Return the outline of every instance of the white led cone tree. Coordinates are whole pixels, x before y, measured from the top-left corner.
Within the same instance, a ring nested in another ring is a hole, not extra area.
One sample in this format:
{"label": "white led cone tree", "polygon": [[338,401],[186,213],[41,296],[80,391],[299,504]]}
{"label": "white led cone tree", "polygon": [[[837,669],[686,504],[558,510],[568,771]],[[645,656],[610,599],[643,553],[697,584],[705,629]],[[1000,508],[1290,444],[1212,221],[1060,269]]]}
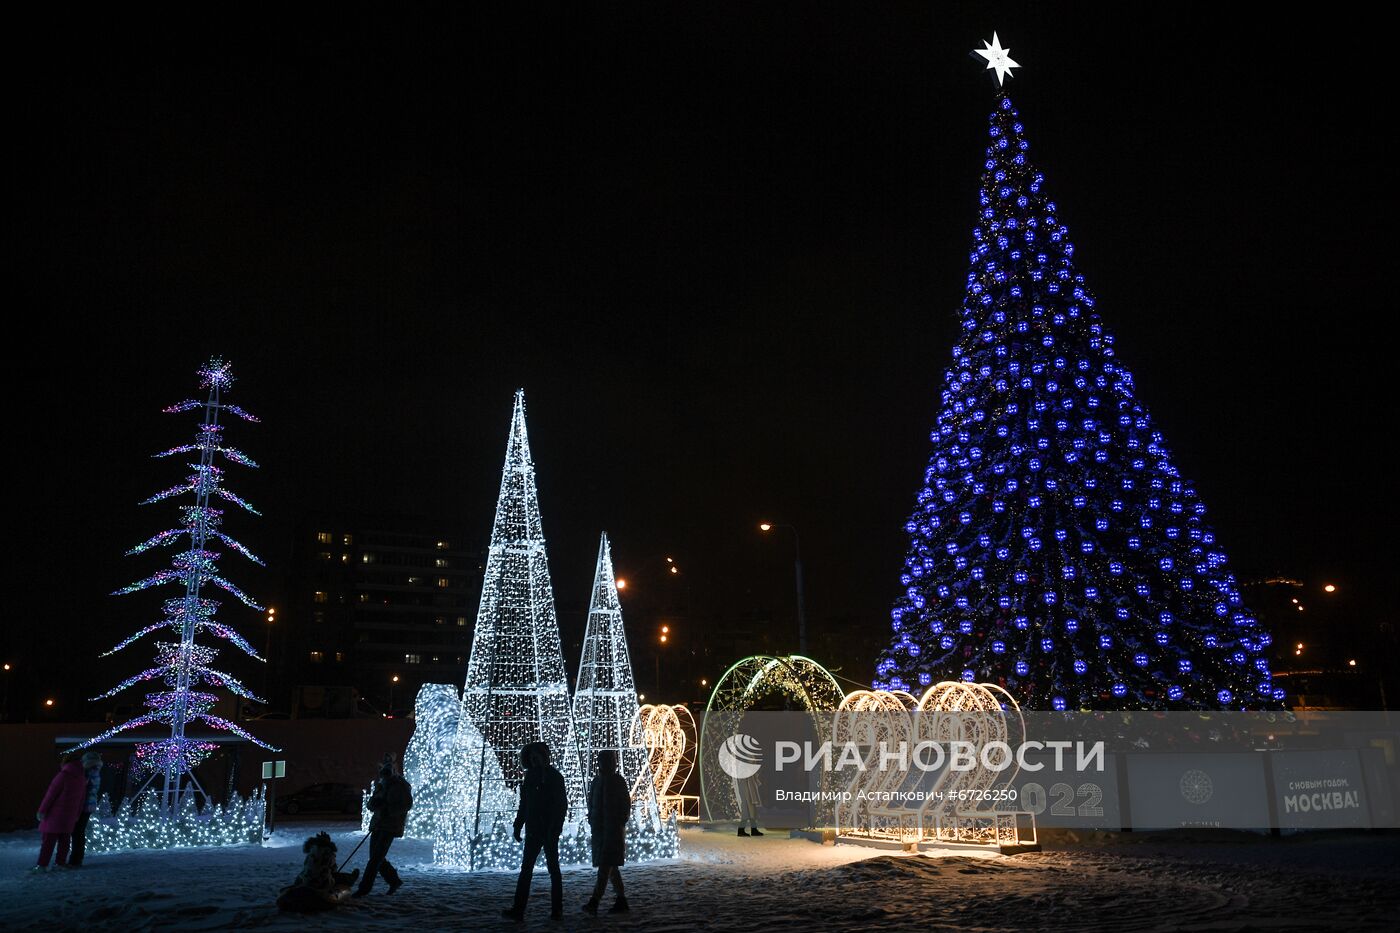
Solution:
{"label": "white led cone tree", "polygon": [[643,802],[655,810],[655,795],[650,773],[647,748],[632,742],[632,727],[639,714],[638,696],[628,649],[608,538],[603,533],[600,543],[573,707],[573,717],[579,749],[581,772],[591,778],[596,772],[597,752],[608,750],[616,752],[620,770],[633,792],[634,801]]}
{"label": "white led cone tree", "polygon": [[573,808],[582,800],[582,785],[570,712],[570,701],[526,427],[523,390],[516,392],[507,450],[462,701],[465,715],[496,753],[507,786],[517,788],[523,775],[519,753],[526,744],[544,741],[564,778]]}

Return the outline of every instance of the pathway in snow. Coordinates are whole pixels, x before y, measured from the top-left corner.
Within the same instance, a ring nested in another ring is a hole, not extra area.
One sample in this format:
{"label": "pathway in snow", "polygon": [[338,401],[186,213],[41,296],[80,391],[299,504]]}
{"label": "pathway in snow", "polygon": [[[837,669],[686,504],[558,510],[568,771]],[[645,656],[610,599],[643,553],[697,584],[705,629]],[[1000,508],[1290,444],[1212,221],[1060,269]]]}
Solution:
{"label": "pathway in snow", "polygon": [[[392,854],[407,883],[393,898],[377,892],[328,914],[310,917],[279,915],[272,901],[300,870],[300,841],[322,827],[310,823],[285,826],[269,846],[91,857],[81,871],[28,875],[38,843],[36,832],[0,835],[0,930],[122,929],[415,930],[465,929],[644,930],[648,933],[695,933],[700,930],[772,931],[1073,929],[1082,931],[1383,929],[1400,904],[1400,837],[1360,835],[1222,842],[1142,837],[1107,845],[1081,845],[1016,857],[904,856],[849,846],[826,847],[773,834],[757,840],[686,828],[679,860],[625,868],[633,914],[594,920],[578,912],[591,884],[591,870],[565,870],[566,921],[559,925],[548,920],[547,876],[540,867],[527,923],[516,926],[498,918],[513,892],[514,873],[454,874],[431,868],[427,844],[399,839]],[[328,826],[345,856],[360,839],[345,823]],[[351,866],[365,862],[363,848]]]}

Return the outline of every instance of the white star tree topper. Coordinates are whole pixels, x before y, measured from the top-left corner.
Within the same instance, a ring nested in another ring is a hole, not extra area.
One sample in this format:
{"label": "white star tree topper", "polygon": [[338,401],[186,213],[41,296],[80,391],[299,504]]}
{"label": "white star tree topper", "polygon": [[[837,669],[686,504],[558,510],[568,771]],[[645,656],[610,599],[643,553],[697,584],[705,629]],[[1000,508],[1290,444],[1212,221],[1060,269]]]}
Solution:
{"label": "white star tree topper", "polygon": [[983,58],[987,61],[987,70],[995,70],[999,87],[1003,84],[1006,77],[1011,76],[1012,69],[1022,67],[1009,57],[1009,50],[1001,47],[997,34],[994,30],[993,39],[989,42],[984,41],[985,48],[981,50],[974,50],[974,54]]}

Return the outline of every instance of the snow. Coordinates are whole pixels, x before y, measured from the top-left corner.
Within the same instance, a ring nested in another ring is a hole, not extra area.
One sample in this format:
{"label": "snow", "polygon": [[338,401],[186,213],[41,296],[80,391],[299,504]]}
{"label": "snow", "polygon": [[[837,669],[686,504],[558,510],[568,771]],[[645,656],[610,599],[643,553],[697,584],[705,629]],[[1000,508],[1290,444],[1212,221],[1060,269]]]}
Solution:
{"label": "snow", "polygon": [[[516,926],[498,917],[513,893],[514,872],[452,873],[431,867],[427,842],[397,840],[390,858],[404,873],[405,887],[390,898],[381,883],[372,894],[324,915],[280,915],[272,902],[301,866],[300,841],[322,828],[331,832],[344,858],[361,838],[353,825],[304,823],[285,824],[267,846],[89,856],[82,870],[29,874],[38,843],[37,832],[10,833],[0,838],[0,929],[358,930],[459,929],[645,930],[649,933],[691,933],[700,928],[743,931],[790,929],[833,931],[931,929],[1221,930],[1382,929],[1400,901],[1400,839],[1392,835],[1322,835],[1277,839],[1228,834],[1146,834],[1061,839],[1044,852],[1011,856],[959,853],[912,855],[846,845],[824,846],[774,832],[760,839],[736,838],[731,830],[683,829],[681,859],[623,868],[633,912],[625,917],[588,918],[577,910],[592,885],[590,868],[565,869],[565,923],[548,920],[547,876],[540,865],[526,923]],[[363,847],[350,865],[364,865]]]}

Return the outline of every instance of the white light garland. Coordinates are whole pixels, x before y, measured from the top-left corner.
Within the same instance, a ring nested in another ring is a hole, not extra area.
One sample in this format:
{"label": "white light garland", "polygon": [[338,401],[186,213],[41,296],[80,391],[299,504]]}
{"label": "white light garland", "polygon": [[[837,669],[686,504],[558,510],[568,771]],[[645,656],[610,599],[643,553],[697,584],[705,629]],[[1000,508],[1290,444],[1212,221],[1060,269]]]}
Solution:
{"label": "white light garland", "polygon": [[545,741],[564,777],[571,804],[577,806],[584,793],[571,721],[570,703],[526,427],[523,390],[516,392],[508,445],[463,696],[465,714],[497,754],[507,786],[517,787],[523,775],[519,752],[527,743]]}
{"label": "white light garland", "polygon": [[265,802],[260,789],[247,798],[234,794],[226,804],[208,804],[203,810],[197,809],[194,794],[184,794],[175,814],[171,815],[160,806],[159,795],[152,790],[133,800],[128,798],[112,813],[109,799],[104,794],[86,829],[86,851],[92,855],[135,850],[249,844],[261,844],[265,819]]}
{"label": "white light garland", "polygon": [[598,752],[608,750],[616,753],[620,772],[631,789],[632,800],[653,815],[657,809],[656,795],[648,760],[648,750],[633,734],[632,726],[640,707],[629,654],[607,536],[603,533],[600,543],[573,707],[573,719],[579,750],[581,773],[595,775]]}

